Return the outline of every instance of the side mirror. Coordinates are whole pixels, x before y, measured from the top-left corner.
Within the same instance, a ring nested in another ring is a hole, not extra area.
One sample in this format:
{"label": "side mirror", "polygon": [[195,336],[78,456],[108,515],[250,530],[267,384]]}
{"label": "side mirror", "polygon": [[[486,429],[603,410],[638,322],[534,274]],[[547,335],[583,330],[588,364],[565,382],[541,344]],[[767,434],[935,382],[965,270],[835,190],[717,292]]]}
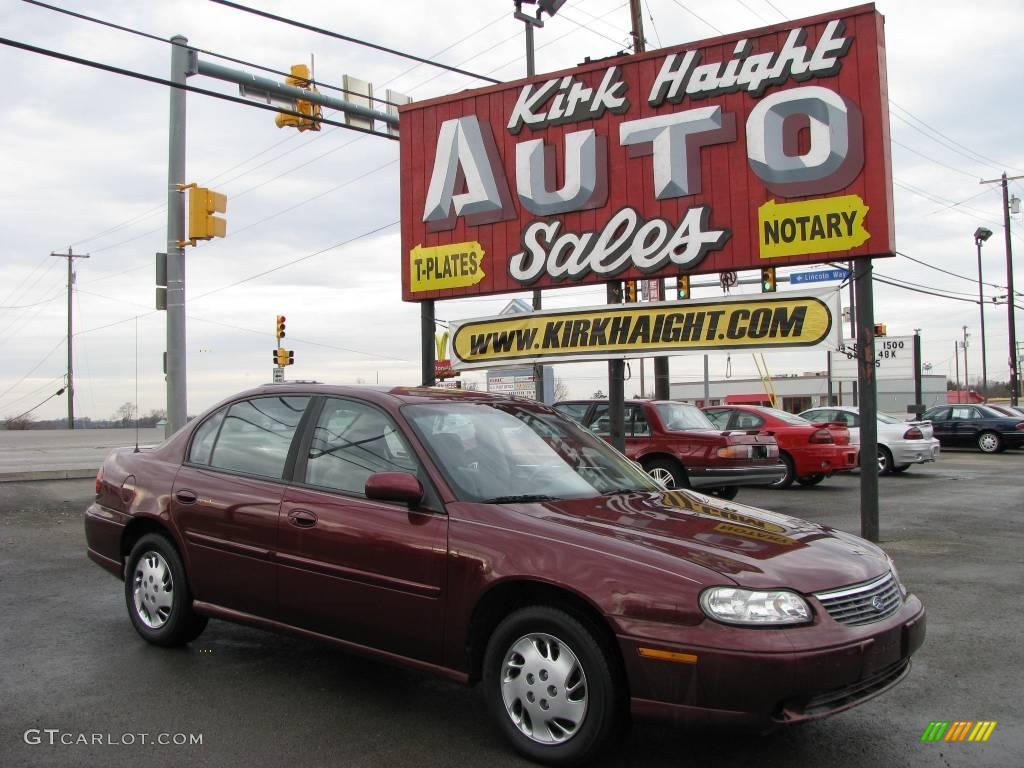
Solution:
{"label": "side mirror", "polygon": [[422,500],[424,493],[422,485],[414,475],[400,472],[382,472],[371,475],[367,480],[365,486],[365,494],[368,499],[399,502],[414,506]]}

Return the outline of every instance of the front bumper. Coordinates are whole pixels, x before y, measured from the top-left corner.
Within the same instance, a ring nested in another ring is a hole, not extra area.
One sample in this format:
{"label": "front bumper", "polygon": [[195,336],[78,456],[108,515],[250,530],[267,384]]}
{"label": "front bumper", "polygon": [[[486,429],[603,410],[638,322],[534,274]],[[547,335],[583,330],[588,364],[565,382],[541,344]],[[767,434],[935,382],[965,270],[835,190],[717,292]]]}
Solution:
{"label": "front bumper", "polygon": [[727,467],[687,467],[687,477],[691,487],[695,489],[729,486],[748,486],[772,484],[782,479],[787,471],[785,465],[780,462],[774,465]]}
{"label": "front bumper", "polygon": [[[618,637],[630,681],[632,709],[635,715],[661,718],[688,724],[730,724],[761,730],[835,714],[862,703],[897,684],[908,672],[912,654],[922,645],[925,635],[925,612],[919,600],[911,595],[897,613],[882,621],[858,627],[839,625],[826,616],[818,616],[813,625],[794,629],[736,628],[705,621],[696,627],[680,627],[666,633],[664,624],[654,637],[639,638],[632,632]],[[653,648],[671,652],[691,661],[672,661],[641,656],[640,648]],[[693,637],[697,642],[667,642],[672,633],[681,641]],[[632,630],[650,630],[654,628],[635,626]]]}

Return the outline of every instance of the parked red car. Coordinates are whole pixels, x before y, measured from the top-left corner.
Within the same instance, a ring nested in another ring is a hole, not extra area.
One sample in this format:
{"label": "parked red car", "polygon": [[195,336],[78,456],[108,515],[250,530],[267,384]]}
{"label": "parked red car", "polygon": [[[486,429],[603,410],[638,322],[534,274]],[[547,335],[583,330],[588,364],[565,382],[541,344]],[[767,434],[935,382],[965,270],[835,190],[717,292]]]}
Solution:
{"label": "parked red car", "polygon": [[897,684],[909,672],[910,658],[925,638],[925,613],[920,601],[906,590],[885,552],[851,534],[683,490],[668,491],[602,440],[541,403],[454,390],[365,388],[286,384],[246,391],[215,406],[153,449],[114,451],[97,475],[95,501],[84,514],[88,557],[122,580],[129,617],[140,637],[159,646],[181,645],[197,638],[211,617],[293,632],[389,662],[405,664],[469,684],[482,679],[486,704],[512,745],[531,759],[566,767],[599,757],[633,713],[690,723],[714,722],[764,729],[817,718],[850,708]]}
{"label": "parked red car", "polygon": [[745,430],[757,429],[773,434],[779,445],[780,457],[786,467],[786,475],[772,486],[778,488],[787,488],[795,481],[802,485],[814,485],[835,472],[852,470],[858,466],[858,445],[851,445],[849,429],[841,422],[813,422],[781,410],[760,406],[731,405],[704,407],[704,411],[715,425],[724,430]]}
{"label": "parked red car", "polygon": [[[667,488],[693,488],[726,499],[736,498],[740,486],[772,484],[784,478],[786,467],[779,459],[779,450],[775,437],[754,431],[723,434],[696,406],[674,401],[637,400],[624,401],[624,432],[625,454],[632,460],[639,462],[648,473]],[[558,411],[573,418],[605,439],[610,440],[608,400],[573,400],[556,403],[553,407]]]}

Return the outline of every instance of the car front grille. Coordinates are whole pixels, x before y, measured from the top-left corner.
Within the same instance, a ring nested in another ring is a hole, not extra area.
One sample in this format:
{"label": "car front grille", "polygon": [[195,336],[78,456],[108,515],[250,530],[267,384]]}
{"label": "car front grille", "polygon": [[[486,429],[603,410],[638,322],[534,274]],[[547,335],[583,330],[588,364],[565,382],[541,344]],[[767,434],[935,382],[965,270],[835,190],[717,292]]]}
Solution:
{"label": "car front grille", "polygon": [[876,622],[894,614],[901,606],[903,602],[899,587],[891,572],[879,578],[848,587],[816,593],[815,596],[833,619],[844,625],[857,626]]}
{"label": "car front grille", "polygon": [[911,663],[909,659],[902,659],[892,665],[862,680],[844,687],[818,694],[803,702],[792,701],[786,702],[775,716],[776,721],[783,722],[817,718],[840,711],[860,703],[880,693],[899,682],[909,671]]}

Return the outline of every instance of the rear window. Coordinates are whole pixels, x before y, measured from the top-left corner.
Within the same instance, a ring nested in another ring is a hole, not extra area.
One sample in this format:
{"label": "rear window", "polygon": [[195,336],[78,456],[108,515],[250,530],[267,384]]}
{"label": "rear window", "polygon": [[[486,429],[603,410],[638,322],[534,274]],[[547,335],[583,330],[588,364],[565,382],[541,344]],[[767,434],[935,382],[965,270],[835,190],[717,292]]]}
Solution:
{"label": "rear window", "polygon": [[663,402],[655,404],[655,408],[667,431],[677,431],[695,429],[713,430],[717,428],[705,414],[695,406],[682,403],[667,403]]}
{"label": "rear window", "polygon": [[211,467],[271,478],[282,478],[285,464],[295,431],[309,399],[305,397],[278,396],[257,398],[233,404],[224,418],[209,461]]}

